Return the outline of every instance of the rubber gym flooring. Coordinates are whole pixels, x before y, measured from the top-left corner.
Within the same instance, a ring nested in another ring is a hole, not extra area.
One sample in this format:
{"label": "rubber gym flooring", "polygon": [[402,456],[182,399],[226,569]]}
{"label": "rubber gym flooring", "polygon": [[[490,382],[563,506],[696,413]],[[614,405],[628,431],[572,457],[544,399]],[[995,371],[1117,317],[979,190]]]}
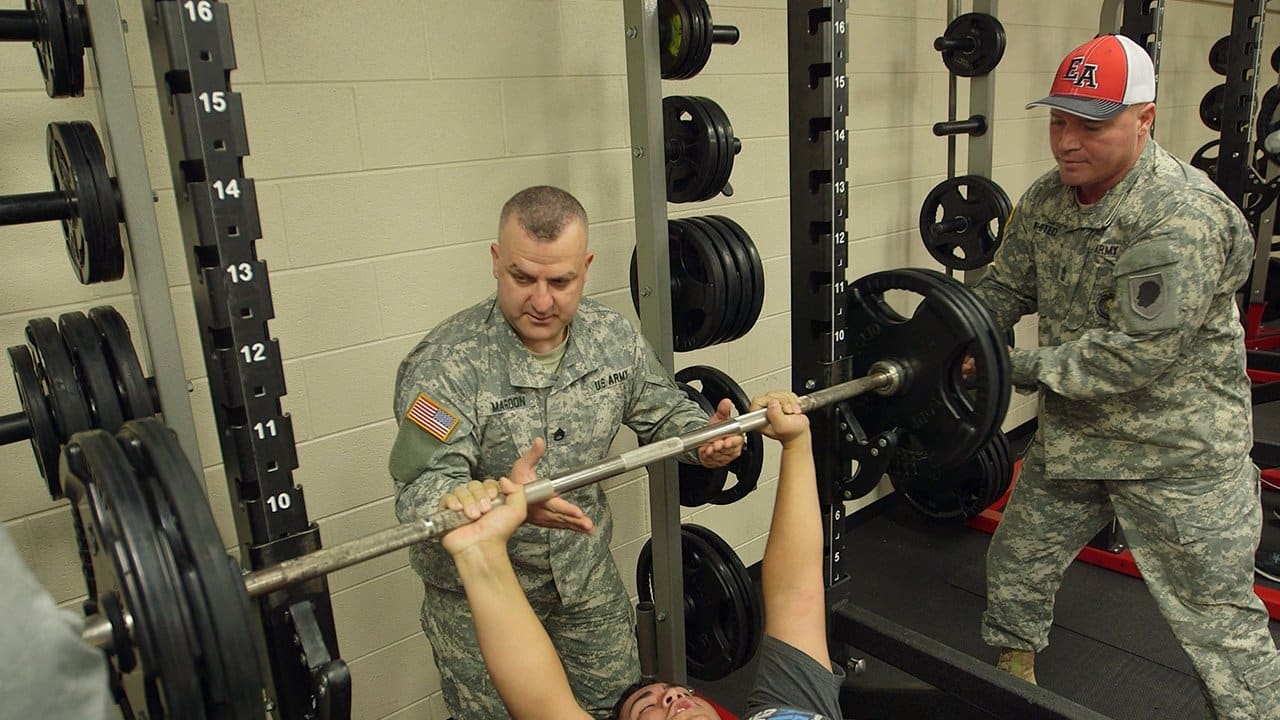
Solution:
{"label": "rubber gym flooring", "polygon": [[[1189,662],[1158,613],[1141,580],[1076,561],[1069,570],[1057,598],[1055,620],[1048,648],[1036,659],[1039,684],[1079,704],[1113,718],[1125,720],[1193,720],[1209,717]],[[854,603],[984,661],[994,662],[996,652],[980,641],[979,620],[985,605],[985,552],[990,536],[964,526],[940,526],[891,498],[857,514],[845,537],[852,577],[842,591]],[[942,718],[989,717],[951,706],[916,679],[868,657],[867,672],[849,677],[843,699],[846,717],[867,720],[874,718]],[[694,684],[737,714],[755,668],[748,666],[718,683]],[[1271,621],[1272,636],[1280,639],[1280,622]]]}

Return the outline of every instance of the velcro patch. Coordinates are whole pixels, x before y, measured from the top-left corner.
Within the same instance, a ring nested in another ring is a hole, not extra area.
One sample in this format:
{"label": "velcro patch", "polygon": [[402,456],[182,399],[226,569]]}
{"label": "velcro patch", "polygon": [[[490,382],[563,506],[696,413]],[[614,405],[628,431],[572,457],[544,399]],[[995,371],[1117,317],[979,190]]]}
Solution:
{"label": "velcro patch", "polygon": [[1165,281],[1163,272],[1158,271],[1128,276],[1130,302],[1134,313],[1147,320],[1153,320],[1161,315],[1168,305],[1168,294],[1165,290]]}
{"label": "velcro patch", "polygon": [[440,406],[424,394],[420,393],[409,408],[405,417],[416,425],[442,442],[446,441],[459,424],[458,418]]}

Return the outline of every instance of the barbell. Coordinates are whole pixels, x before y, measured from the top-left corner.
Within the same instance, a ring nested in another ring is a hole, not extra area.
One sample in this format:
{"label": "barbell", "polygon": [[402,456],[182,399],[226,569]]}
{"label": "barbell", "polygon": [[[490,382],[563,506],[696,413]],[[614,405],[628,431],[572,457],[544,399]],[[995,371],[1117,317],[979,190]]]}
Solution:
{"label": "barbell", "polygon": [[[154,417],[127,420],[115,435],[97,428],[74,434],[62,449],[58,472],[71,507],[88,591],[83,640],[108,652],[113,688],[122,705],[155,717],[261,717],[263,692],[251,600],[415,544],[432,541],[468,521],[461,514],[443,511],[247,573],[225,553],[198,476],[183,453],[175,434]],[[935,271],[907,270],[875,273],[851,283],[842,313],[860,331],[848,341],[853,354],[838,369],[848,378],[799,398],[804,413],[846,402],[853,411],[840,413],[842,430],[851,421],[870,442],[892,434],[901,448],[926,449],[943,468],[965,458],[985,444],[1003,416],[1009,393],[1007,352],[991,316],[961,283]],[[535,503],[656,462],[673,458],[719,437],[756,431],[768,422],[762,409],[648,445],[524,486],[529,502]],[[913,308],[908,301],[902,292],[921,295]],[[970,356],[978,372],[960,370]]]}

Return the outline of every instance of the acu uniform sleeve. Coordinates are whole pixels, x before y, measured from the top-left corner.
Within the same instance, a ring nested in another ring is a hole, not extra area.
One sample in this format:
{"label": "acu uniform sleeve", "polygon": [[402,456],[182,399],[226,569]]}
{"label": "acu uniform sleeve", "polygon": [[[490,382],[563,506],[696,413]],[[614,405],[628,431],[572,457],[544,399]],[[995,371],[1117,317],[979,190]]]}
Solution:
{"label": "acu uniform sleeve", "polygon": [[1054,346],[1014,352],[1014,384],[1038,383],[1069,399],[1097,398],[1137,390],[1159,377],[1181,354],[1184,347],[1201,330],[1225,264],[1216,234],[1207,218],[1198,212],[1173,216],[1159,227],[1151,238],[1138,242],[1121,255],[1113,270],[1115,300],[1110,327],[1090,330],[1074,341]]}
{"label": "acu uniform sleeve", "polygon": [[464,410],[459,400],[470,396],[460,390],[457,378],[449,378],[439,361],[417,361],[411,368],[402,367],[398,377],[394,407],[399,427],[389,460],[389,468],[396,490],[395,510],[399,522],[406,522],[435,512],[441,497],[450,489],[471,479],[478,455],[478,444],[474,435],[475,421]]}
{"label": "acu uniform sleeve", "polygon": [[[686,397],[658,360],[655,353],[644,338],[636,334],[634,371],[630,382],[628,403],[622,421],[636,433],[642,445],[676,436],[706,425],[709,418],[696,403]],[[698,464],[697,450],[692,450],[679,457],[682,462]]]}
{"label": "acu uniform sleeve", "polygon": [[1007,219],[1003,237],[992,264],[972,289],[992,313],[1000,330],[1008,330],[1023,316],[1037,311],[1036,264],[1034,249],[1030,239],[1031,235],[1025,227],[1024,217],[1019,215],[1016,207]]}

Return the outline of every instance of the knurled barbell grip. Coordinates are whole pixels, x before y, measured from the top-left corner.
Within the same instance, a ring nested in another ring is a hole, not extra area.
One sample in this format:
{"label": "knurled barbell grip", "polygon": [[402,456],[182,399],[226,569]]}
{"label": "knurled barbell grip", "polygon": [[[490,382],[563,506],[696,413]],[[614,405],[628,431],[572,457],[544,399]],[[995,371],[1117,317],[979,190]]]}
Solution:
{"label": "knurled barbell grip", "polygon": [[[471,522],[462,514],[444,509],[424,517],[353,540],[317,550],[244,575],[245,588],[249,597],[256,597],[357,564],[406,547],[438,538],[451,530]],[[767,423],[765,408],[678,436],[637,448],[549,479],[535,480],[524,487],[528,503],[543,502],[557,495],[657,461],[675,457],[719,437],[757,430]],[[805,412],[871,392],[889,395],[897,391],[903,380],[902,370],[893,362],[874,363],[866,376],[825,388],[799,398],[801,410]],[[110,642],[110,623],[105,617],[95,616],[87,619],[81,636],[85,641],[100,647]]]}

